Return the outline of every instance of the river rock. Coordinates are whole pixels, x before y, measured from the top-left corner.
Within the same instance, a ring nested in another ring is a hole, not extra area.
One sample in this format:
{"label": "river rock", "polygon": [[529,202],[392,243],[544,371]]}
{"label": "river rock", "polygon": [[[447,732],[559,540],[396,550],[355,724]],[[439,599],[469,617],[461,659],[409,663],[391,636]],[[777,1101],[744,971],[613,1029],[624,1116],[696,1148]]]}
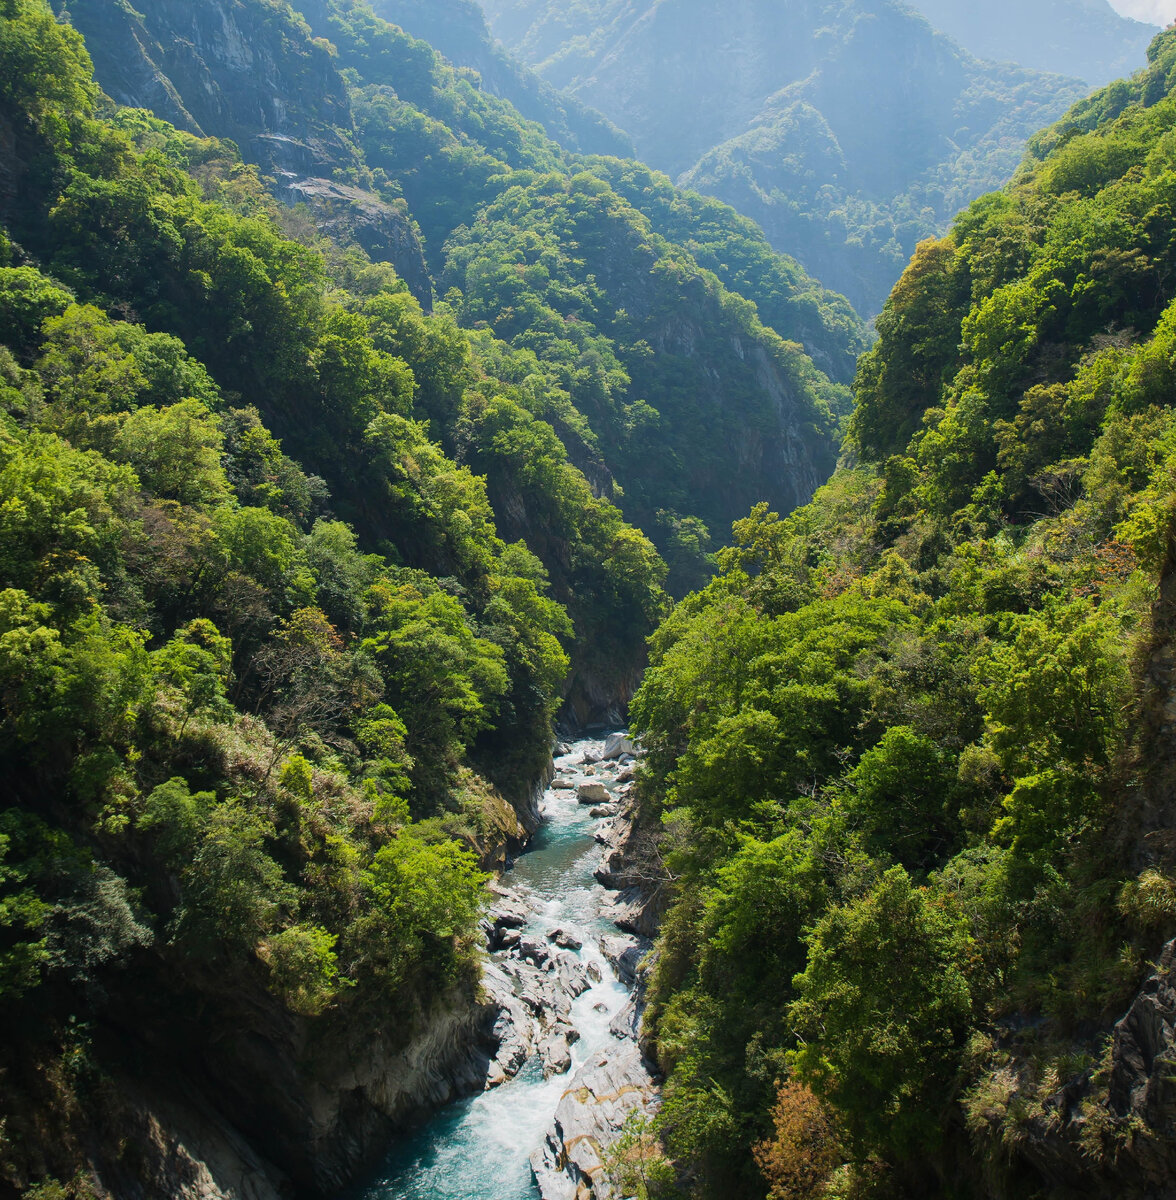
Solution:
{"label": "river rock", "polygon": [[611,964],[622,982],[631,987],[636,984],[638,964],[650,948],[649,940],[631,936],[605,936],[600,938],[599,944],[602,953]]}
{"label": "river rock", "polygon": [[561,1031],[552,1031],[539,1042],[539,1053],[545,1078],[565,1074],[571,1069],[572,1063],[571,1051],[566,1037]]}
{"label": "river rock", "polygon": [[560,1101],[543,1145],[531,1156],[531,1164],[543,1200],[573,1200],[588,1195],[595,1200],[618,1200],[604,1168],[604,1158],[619,1136],[629,1114],[637,1108],[652,1116],[658,1103],[656,1083],[636,1044],[629,1042],[593,1055],[576,1073]]}
{"label": "river rock", "polygon": [[486,914],[496,929],[520,929],[526,925],[531,915],[528,905],[518,895],[509,893],[501,895],[500,899],[489,908]]}
{"label": "river rock", "polygon": [[544,966],[550,957],[550,953],[547,944],[539,938],[532,936],[522,936],[518,944],[518,951],[520,958],[531,962],[538,967]]}
{"label": "river rock", "polygon": [[665,905],[665,898],[661,890],[650,894],[637,887],[629,887],[604,902],[601,907],[602,915],[611,920],[621,931],[650,939],[656,937]]}
{"label": "river rock", "polygon": [[604,760],[617,760],[624,756],[632,757],[636,756],[636,747],[632,740],[625,734],[616,733],[609,736],[606,740],[600,757]]}
{"label": "river rock", "polygon": [[578,802],[583,805],[598,805],[611,803],[611,795],[603,784],[597,783],[582,784],[577,791]]}
{"label": "river rock", "polygon": [[487,1072],[486,1088],[491,1088],[515,1076],[532,1053],[532,1021],[526,1009],[515,995],[511,980],[505,972],[494,964],[488,964],[483,973],[483,994],[498,1007],[498,1014],[492,1029],[492,1036],[497,1046],[493,1062]]}
{"label": "river rock", "polygon": [[550,959],[545,969],[554,975],[559,992],[566,996],[578,997],[591,986],[584,965],[577,956],[567,951],[561,951]]}
{"label": "river rock", "polygon": [[625,855],[623,850],[620,846],[612,845],[602,857],[601,863],[594,872],[595,879],[604,887],[614,890],[623,890],[628,882],[628,877],[625,870]]}
{"label": "river rock", "polygon": [[627,767],[619,773],[617,777],[617,783],[622,785],[632,783],[635,778],[635,773],[631,768]]}
{"label": "river rock", "polygon": [[616,815],[617,810],[615,806],[611,805],[603,805],[592,809],[590,812],[590,817],[599,819],[608,818]]}
{"label": "river rock", "polygon": [[610,1025],[610,1032],[614,1037],[624,1040],[637,1041],[640,1029],[640,1010],[635,1000],[630,999],[625,1005],[614,1017]]}
{"label": "river rock", "polygon": [[599,966],[596,962],[591,961],[587,963],[585,970],[590,981],[596,984],[600,984],[603,980],[603,976]]}
{"label": "river rock", "polygon": [[578,950],[582,948],[583,942],[573,934],[560,928],[556,928],[548,931],[547,938],[561,948],[567,950]]}
{"label": "river rock", "polygon": [[552,789],[558,791],[571,791],[575,790],[576,786],[572,780],[565,778],[556,778],[551,785]]}
{"label": "river rock", "polygon": [[601,755],[592,750],[585,751],[580,760],[581,765],[591,765],[601,762]]}

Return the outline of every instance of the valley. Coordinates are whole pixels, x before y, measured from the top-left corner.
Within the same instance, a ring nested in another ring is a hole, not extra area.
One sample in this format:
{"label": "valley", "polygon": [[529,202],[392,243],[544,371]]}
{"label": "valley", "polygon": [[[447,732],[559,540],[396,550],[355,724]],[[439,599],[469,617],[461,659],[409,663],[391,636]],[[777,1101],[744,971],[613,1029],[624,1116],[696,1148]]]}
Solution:
{"label": "valley", "polygon": [[1162,1200],[1176,1180],[1176,798],[1172,719],[1176,468],[1176,33],[1125,20],[1101,0],[1031,0],[1015,7],[857,0],[718,5],[702,0],[0,0],[0,951],[0,1200],[1099,1200]]}

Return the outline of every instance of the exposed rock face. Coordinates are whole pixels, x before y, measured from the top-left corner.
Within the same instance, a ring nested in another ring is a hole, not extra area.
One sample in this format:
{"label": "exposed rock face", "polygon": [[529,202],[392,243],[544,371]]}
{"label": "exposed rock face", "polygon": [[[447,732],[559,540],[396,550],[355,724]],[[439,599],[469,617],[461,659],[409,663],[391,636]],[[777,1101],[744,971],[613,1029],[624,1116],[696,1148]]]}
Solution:
{"label": "exposed rock face", "polygon": [[639,964],[651,948],[649,941],[633,935],[623,937],[607,937],[600,939],[601,950],[622,981],[632,987],[637,985]]}
{"label": "exposed rock face", "polygon": [[[1176,941],[1166,944],[1157,965],[1112,1033],[1109,1062],[1101,1069],[1091,1068],[1073,1077],[1041,1103],[1037,1114],[1022,1124],[1012,1149],[1013,1167],[1021,1178],[1036,1173],[1051,1195],[1097,1199],[1113,1195],[1119,1200],[1170,1200],[1176,1175]],[[1023,1064],[1016,1059],[1005,1068],[1008,1106],[1024,1088]],[[985,1194],[1003,1198],[1006,1194],[999,1181],[991,1180]],[[992,1113],[993,1135],[1000,1136],[1001,1113]],[[1098,1053],[1097,1041],[1090,1049]]]}
{"label": "exposed rock face", "polygon": [[1140,1120],[1149,1133],[1137,1143],[1143,1167],[1158,1166],[1169,1183],[1176,1178],[1176,1051],[1176,941],[1167,943],[1154,972],[1148,979],[1125,1016],[1115,1026],[1108,1100],[1116,1116]]}
{"label": "exposed rock face", "polygon": [[245,157],[273,179],[274,192],[285,204],[306,203],[325,232],[357,242],[377,261],[390,262],[425,308],[432,307],[432,291],[417,231],[406,214],[371,193],[331,181],[334,171],[358,166],[356,152],[340,131],[353,128],[348,90],[326,45],[311,39],[299,19],[276,8],[245,4],[237,0],[138,0],[134,8],[104,0],[55,0],[55,5],[84,35],[100,85],[118,104],[146,108],[191,134],[233,139]]}
{"label": "exposed rock face", "polygon": [[343,243],[353,241],[364,249],[375,262],[390,262],[426,310],[431,308],[433,290],[419,237],[406,209],[394,207],[371,192],[327,179],[295,177],[289,180],[279,197],[292,204],[301,202],[307,204],[320,231]]}
{"label": "exposed rock face", "polygon": [[155,108],[157,114],[198,135],[233,138],[249,159],[269,170],[307,174],[317,165],[320,174],[354,160],[354,154],[335,130],[351,126],[348,94],[327,47],[306,39],[296,22],[277,11],[226,0],[195,4],[182,0],[139,0],[133,9],[104,0],[59,0],[59,6],[85,37],[100,83],[119,104]]}
{"label": "exposed rock face", "polygon": [[97,1180],[107,1194],[157,1200],[259,1200],[336,1194],[387,1148],[397,1130],[444,1102],[484,1086],[496,1054],[510,1055],[499,1039],[500,996],[455,988],[412,1028],[379,1029],[351,1014],[331,1024],[292,1017],[267,991],[261,969],[248,976],[238,973],[198,992],[177,979],[178,993],[168,1001],[191,1001],[170,1010],[185,1015],[165,1028],[150,1019],[160,991],[123,997],[95,1034],[103,1062],[119,1063],[119,1070],[75,1135],[84,1140]]}
{"label": "exposed rock face", "polygon": [[659,1103],[656,1083],[636,1043],[627,1040],[592,1057],[576,1074],[557,1107],[553,1126],[543,1146],[532,1155],[531,1165],[544,1200],[610,1200],[615,1194],[604,1168],[608,1147],[615,1142],[630,1113],[638,1109],[651,1116]]}
{"label": "exposed rock face", "polygon": [[194,1095],[183,1096],[143,1086],[142,1081],[119,1080],[116,1099],[107,1099],[101,1118],[101,1135],[96,1157],[100,1181],[112,1197],[132,1196],[144,1200],[290,1200],[290,1180],[273,1164],[260,1157],[214,1110]]}

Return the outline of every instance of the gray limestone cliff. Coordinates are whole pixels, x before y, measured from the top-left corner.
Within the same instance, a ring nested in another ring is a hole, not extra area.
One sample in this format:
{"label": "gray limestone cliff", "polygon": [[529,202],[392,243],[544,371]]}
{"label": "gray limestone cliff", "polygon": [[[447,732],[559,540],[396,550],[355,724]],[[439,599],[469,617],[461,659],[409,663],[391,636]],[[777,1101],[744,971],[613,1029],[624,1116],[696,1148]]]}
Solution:
{"label": "gray limestone cliff", "polygon": [[313,39],[301,19],[278,8],[225,0],[196,4],[177,0],[101,0],[56,0],[56,9],[84,35],[99,84],[118,104],[147,109],[191,134],[233,140],[270,181],[275,195],[286,204],[305,203],[325,234],[357,242],[377,261],[390,262],[427,310],[432,305],[432,290],[419,235],[407,211],[362,188],[336,182],[335,173],[357,169],[361,159],[346,135],[353,125],[347,89],[327,43]]}

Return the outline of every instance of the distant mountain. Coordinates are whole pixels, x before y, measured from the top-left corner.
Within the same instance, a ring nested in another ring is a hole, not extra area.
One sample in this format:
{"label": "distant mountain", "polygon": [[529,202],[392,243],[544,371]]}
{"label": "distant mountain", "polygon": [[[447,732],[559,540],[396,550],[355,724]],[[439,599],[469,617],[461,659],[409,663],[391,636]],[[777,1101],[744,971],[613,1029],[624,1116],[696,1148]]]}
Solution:
{"label": "distant mountain", "polygon": [[1027,68],[1075,76],[1095,87],[1139,69],[1145,65],[1147,47],[1159,27],[1117,14],[1106,0],[987,0],[983,5],[966,0],[909,0],[931,23],[978,57],[999,61],[1011,61]]}
{"label": "distant mountain", "polygon": [[1012,174],[1030,133],[1060,115],[1085,89],[1078,80],[980,61],[931,27],[924,17],[894,0],[798,0],[783,6],[746,0],[588,0],[571,8],[554,0],[484,0],[492,28],[504,43],[576,98],[599,109],[632,135],[640,156],[681,183],[723,199],[760,223],[777,249],[793,254],[827,286],[846,295],[866,315],[876,313],[919,239],[940,231],[956,211]]}

